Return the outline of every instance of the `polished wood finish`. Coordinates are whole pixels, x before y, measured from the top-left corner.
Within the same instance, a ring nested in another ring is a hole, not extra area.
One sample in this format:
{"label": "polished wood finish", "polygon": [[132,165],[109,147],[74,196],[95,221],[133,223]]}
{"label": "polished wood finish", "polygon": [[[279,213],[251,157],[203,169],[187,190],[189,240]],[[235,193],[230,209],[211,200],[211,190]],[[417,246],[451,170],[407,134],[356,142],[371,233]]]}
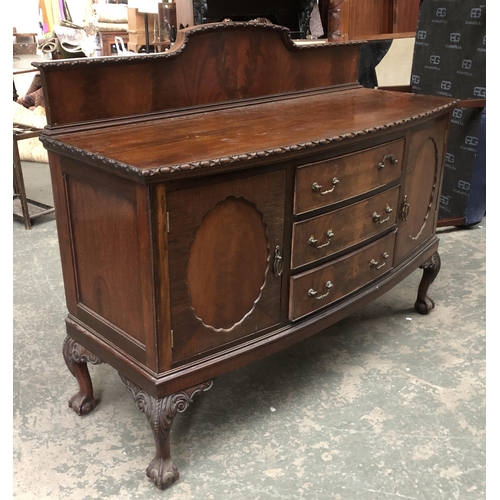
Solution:
{"label": "polished wood finish", "polygon": [[402,203],[407,206],[408,214],[400,214],[401,220],[396,248],[396,259],[401,259],[434,233],[436,226],[440,189],[442,181],[442,159],[446,149],[446,130],[445,125],[447,118],[443,117],[428,129],[422,129],[411,135],[408,146],[404,197]]}
{"label": "polished wood finish", "polygon": [[393,3],[393,33],[400,33],[411,32],[413,35],[416,30],[420,4],[424,0],[400,0]]}
{"label": "polished wood finish", "polygon": [[292,253],[292,268],[297,268],[306,264],[322,259],[339,251],[360,243],[390,228],[396,222],[400,188],[398,186],[384,192],[337,210],[293,224]]}
{"label": "polished wood finish", "polygon": [[294,321],[331,303],[344,297],[369,283],[392,268],[394,256],[395,233],[391,234],[362,249],[307,272],[292,276],[291,281],[289,317]]}
{"label": "polished wood finish", "polygon": [[174,345],[172,349],[173,361],[178,362],[273,326],[279,324],[281,317],[281,296],[282,276],[275,276],[272,262],[275,247],[283,248],[285,204],[286,171],[280,170],[235,180],[174,191],[167,193],[164,209],[169,209],[169,267],[171,326]]}
{"label": "polished wood finish", "polygon": [[[404,145],[404,140],[400,140],[360,152],[331,159],[313,164],[302,166],[297,169],[297,178],[295,194],[295,214],[300,214],[304,212],[345,200],[364,194],[398,180],[401,174]],[[372,166],[367,170],[367,165]]]}
{"label": "polished wood finish", "polygon": [[[99,35],[101,50],[101,56],[110,56],[118,54],[115,43],[115,37],[120,37],[126,45],[129,41],[129,33],[126,31],[103,31],[99,30]],[[115,47],[115,50],[112,48]]]}
{"label": "polished wood finish", "polygon": [[[169,433],[175,400],[186,401],[214,378],[299,342],[362,308],[423,265],[423,275],[415,307],[424,314],[434,306],[426,294],[437,273],[436,203],[441,183],[444,146],[450,114],[456,101],[444,98],[365,89],[355,83],[359,44],[336,44],[298,49],[280,27],[256,23],[225,23],[180,31],[181,42],[168,53],[111,59],[38,63],[49,108],[48,126],[40,136],[49,153],[68,314],[66,328],[70,341],[84,349],[87,357],[64,355],[81,388],[73,408],[78,414],[93,408],[92,391],[84,367],[91,353],[117,370],[151,423],[158,452],[147,472],[158,487],[164,488],[179,476],[170,456]],[[65,88],[75,89],[79,99],[69,100]],[[90,79],[95,84],[79,92]],[[119,80],[125,83],[119,90],[113,83]]]}
{"label": "polished wood finish", "polygon": [[[71,88],[64,84],[67,68],[64,64],[44,65],[43,78],[48,122],[51,126],[153,113],[195,106],[311,90],[342,84],[358,82],[358,44],[326,45],[319,50],[294,45],[283,29],[272,25],[265,31],[265,25],[243,23],[237,30],[234,23],[216,24],[217,36],[202,36],[215,28],[209,24],[188,30],[180,30],[173,48],[166,53],[115,58],[88,59],[72,68],[73,78],[80,83]],[[245,70],[232,71],[237,63],[245,65]],[[93,100],[88,98],[91,88],[99,88],[100,92],[92,92]],[[214,59],[213,55],[222,53],[226,55]],[[152,64],[152,57],[160,59]]]}

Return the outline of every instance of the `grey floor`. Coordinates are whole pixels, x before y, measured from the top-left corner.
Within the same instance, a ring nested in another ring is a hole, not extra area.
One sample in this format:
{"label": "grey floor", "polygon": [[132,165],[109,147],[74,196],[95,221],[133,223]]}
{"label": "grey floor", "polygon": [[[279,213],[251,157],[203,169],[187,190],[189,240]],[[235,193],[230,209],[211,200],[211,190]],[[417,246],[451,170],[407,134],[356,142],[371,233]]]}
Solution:
{"label": "grey floor", "polygon": [[[173,422],[172,455],[180,470],[180,480],[164,492],[156,489],[144,472],[154,453],[153,437],[144,415],[138,411],[114,370],[107,365],[90,367],[99,406],[88,416],[78,417],[66,404],[76,390],[76,382],[67,369],[61,353],[66,312],[54,217],[39,219],[29,232],[19,221],[13,220],[13,433],[13,487],[15,499],[89,499],[246,499],[330,499],[334,500],[441,499],[477,500],[485,498],[485,400],[486,220],[470,229],[439,229],[442,269],[430,292],[437,306],[428,316],[418,316],[412,309],[421,272],[416,272],[370,306],[321,333],[285,351],[215,380],[213,388],[201,396]],[[52,200],[46,164],[24,163],[28,195],[45,202]]]}

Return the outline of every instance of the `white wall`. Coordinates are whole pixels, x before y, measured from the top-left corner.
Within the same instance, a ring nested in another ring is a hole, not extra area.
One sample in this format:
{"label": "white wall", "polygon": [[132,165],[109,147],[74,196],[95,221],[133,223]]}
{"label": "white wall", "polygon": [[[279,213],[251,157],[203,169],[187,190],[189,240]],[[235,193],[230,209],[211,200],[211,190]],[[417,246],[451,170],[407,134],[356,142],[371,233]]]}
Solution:
{"label": "white wall", "polygon": [[16,0],[12,6],[11,4],[12,27],[17,29],[18,33],[32,32],[41,34],[41,30],[39,26],[39,19],[38,0]]}
{"label": "white wall", "polygon": [[410,84],[411,72],[415,37],[409,38],[394,39],[389,50],[381,62],[377,65],[376,70],[377,78],[379,86],[405,86]]}
{"label": "white wall", "polygon": [[92,0],[66,0],[67,5],[69,10],[72,17],[72,22],[79,25],[85,25],[89,22],[92,15]]}
{"label": "white wall", "polygon": [[[11,5],[12,27],[15,27],[19,33],[25,32],[34,32],[41,35],[42,33],[39,26],[40,20],[38,5],[38,0],[15,0],[14,5]],[[69,9],[72,17],[72,21],[77,24],[82,24],[89,16],[89,9],[91,9],[92,0],[66,0]]]}

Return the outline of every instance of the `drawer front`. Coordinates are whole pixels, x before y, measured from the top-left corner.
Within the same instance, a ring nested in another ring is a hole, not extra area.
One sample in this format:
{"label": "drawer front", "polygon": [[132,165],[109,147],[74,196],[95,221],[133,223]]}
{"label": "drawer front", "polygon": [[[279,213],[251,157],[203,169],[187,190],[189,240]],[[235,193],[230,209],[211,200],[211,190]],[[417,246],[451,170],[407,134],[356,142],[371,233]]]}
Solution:
{"label": "drawer front", "polygon": [[392,233],[364,248],[311,271],[300,274],[291,278],[289,318],[293,321],[298,319],[338,300],[374,280],[392,268],[395,240],[395,233]]}
{"label": "drawer front", "polygon": [[361,242],[383,231],[396,222],[399,193],[399,186],[362,201],[335,211],[294,224],[292,242],[292,268],[296,268],[328,256],[336,252]]}
{"label": "drawer front", "polygon": [[328,160],[302,166],[297,169],[297,173],[294,206],[294,213],[299,214],[348,199],[371,191],[399,179],[402,171],[404,147],[404,138],[386,144],[351,154],[338,157]]}

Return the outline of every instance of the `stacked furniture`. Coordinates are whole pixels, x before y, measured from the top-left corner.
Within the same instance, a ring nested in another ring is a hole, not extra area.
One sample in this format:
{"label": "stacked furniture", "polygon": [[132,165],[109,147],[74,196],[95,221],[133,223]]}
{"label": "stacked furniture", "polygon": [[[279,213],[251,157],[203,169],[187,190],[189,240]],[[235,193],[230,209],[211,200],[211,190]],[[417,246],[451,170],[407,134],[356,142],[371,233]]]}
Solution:
{"label": "stacked furniture", "polygon": [[149,38],[151,42],[154,40],[154,34],[155,24],[157,16],[153,14],[148,14],[140,13],[136,7],[128,7],[128,26],[127,30],[128,38],[128,49],[136,53],[140,52],[142,47],[146,45],[146,21],[145,16],[148,16],[148,28]]}
{"label": "stacked furniture", "polygon": [[36,54],[37,43],[36,39],[37,35],[36,33],[18,33],[16,29],[17,28],[13,28],[13,35],[14,39],[13,46],[13,52],[14,56],[24,54]]}
{"label": "stacked furniture", "polygon": [[98,31],[101,48],[101,56],[109,56],[117,53],[115,42],[115,37],[121,37],[126,44],[128,41],[128,8],[126,4],[112,3],[95,3],[93,7],[96,20],[96,27]]}
{"label": "stacked furniture", "polygon": [[87,364],[105,362],[114,367],[151,424],[157,451],[146,472],[158,487],[165,488],[180,476],[170,454],[169,434],[174,416],[186,409],[195,394],[208,390],[216,377],[278,351],[320,331],[370,303],[418,268],[424,269],[414,308],[426,315],[435,305],[426,293],[441,268],[435,229],[448,127],[454,99],[366,89],[357,83],[360,42],[300,46],[293,43],[286,28],[266,23],[226,22],[180,30],[174,46],[168,53],[125,57],[37,63],[45,85],[48,125],[41,137],[49,155],[68,312],[63,356],[80,389],[68,402],[77,414],[89,414],[96,406]]}
{"label": "stacked furniture", "polygon": [[329,0],[327,9],[328,27],[328,37],[329,41],[366,40],[376,40],[380,39],[408,37],[415,36],[419,7],[421,0]]}

